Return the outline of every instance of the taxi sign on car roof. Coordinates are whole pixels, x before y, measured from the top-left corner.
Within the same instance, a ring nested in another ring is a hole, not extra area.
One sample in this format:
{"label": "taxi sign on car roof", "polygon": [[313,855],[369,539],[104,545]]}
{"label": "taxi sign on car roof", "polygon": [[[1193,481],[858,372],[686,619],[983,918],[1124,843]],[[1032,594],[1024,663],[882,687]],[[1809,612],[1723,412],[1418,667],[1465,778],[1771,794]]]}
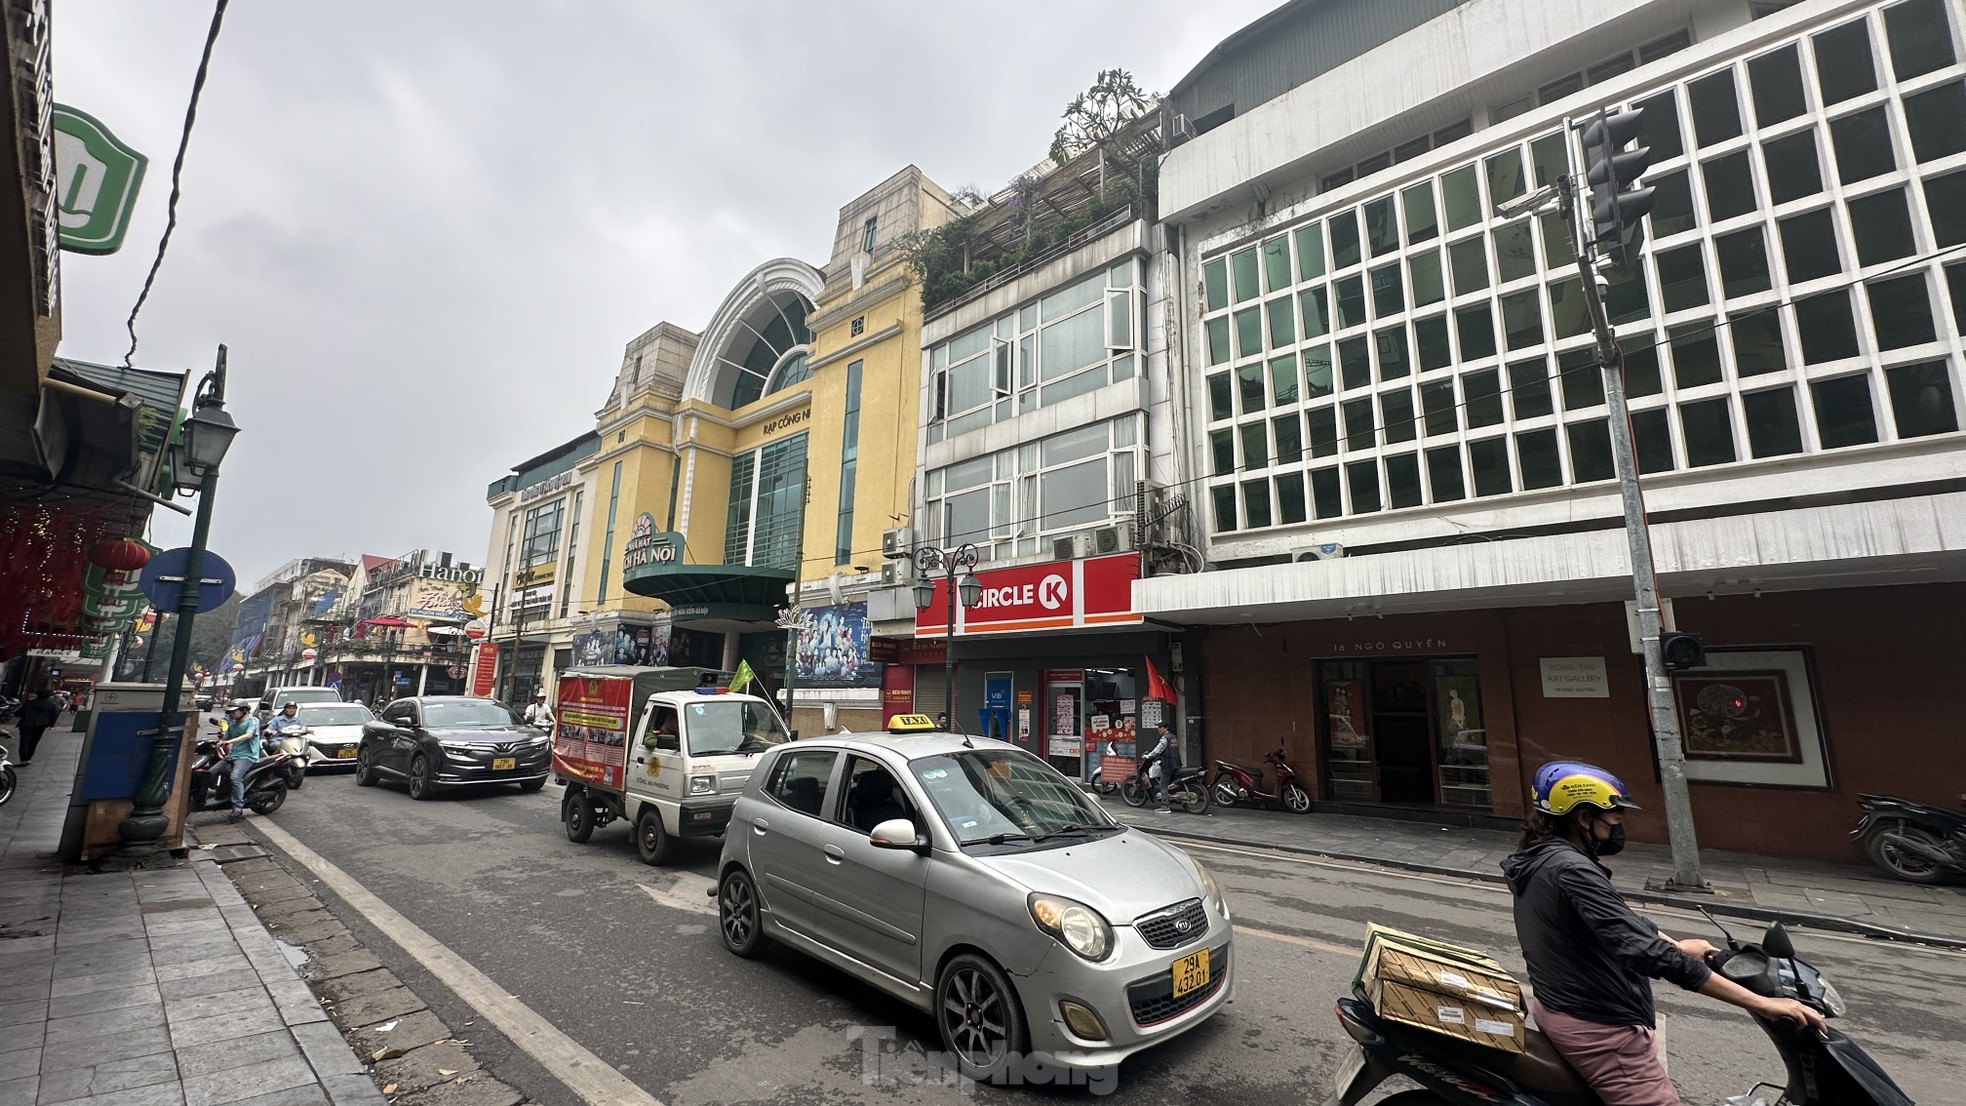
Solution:
{"label": "taxi sign on car roof", "polygon": [[937,728],[932,718],[924,714],[901,714],[891,718],[886,728],[890,733],[923,732],[933,731]]}

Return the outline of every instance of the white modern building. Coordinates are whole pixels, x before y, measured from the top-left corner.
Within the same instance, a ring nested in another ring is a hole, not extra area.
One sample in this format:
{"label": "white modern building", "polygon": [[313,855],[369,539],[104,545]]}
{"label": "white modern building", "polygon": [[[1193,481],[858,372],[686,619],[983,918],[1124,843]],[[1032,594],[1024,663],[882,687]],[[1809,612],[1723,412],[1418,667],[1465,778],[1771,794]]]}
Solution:
{"label": "white modern building", "polygon": [[[1527,772],[1554,755],[1595,757],[1656,795],[1640,678],[1620,601],[1631,592],[1604,391],[1570,242],[1555,214],[1503,218],[1496,209],[1574,170],[1573,120],[1603,108],[1643,109],[1655,199],[1639,271],[1612,279],[1609,293],[1662,582],[1682,629],[1704,634],[1710,665],[1677,676],[1697,812],[1709,845],[1840,858],[1856,791],[1908,792],[1950,805],[1960,790],[1955,758],[1926,739],[1953,712],[1937,695],[1966,657],[1945,631],[1966,601],[1966,439],[1960,432],[1966,289],[1966,7],[1957,0],[1597,0],[1577,2],[1295,0],[1218,46],[1166,99],[1174,146],[1161,164],[1160,205],[1179,329],[1169,337],[1191,426],[1177,467],[1202,506],[1208,572],[1146,579],[1135,590],[1146,616],[1211,628],[1204,667],[1212,755],[1251,760],[1283,741],[1329,803],[1497,817],[1520,815]],[[1646,817],[1634,835],[1660,837],[1663,822]]]}

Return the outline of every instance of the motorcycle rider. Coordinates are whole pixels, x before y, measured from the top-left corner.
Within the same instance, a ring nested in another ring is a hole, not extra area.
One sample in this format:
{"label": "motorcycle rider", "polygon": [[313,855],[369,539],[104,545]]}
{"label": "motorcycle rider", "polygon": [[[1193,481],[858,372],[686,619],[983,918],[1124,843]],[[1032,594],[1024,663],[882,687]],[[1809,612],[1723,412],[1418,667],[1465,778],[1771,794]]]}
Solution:
{"label": "motorcycle rider", "polygon": [[[1179,743],[1168,720],[1162,719],[1157,725],[1157,742],[1139,762],[1136,773],[1149,788],[1150,793],[1157,801],[1156,813],[1172,813],[1167,789],[1181,766]],[[1158,764],[1160,769],[1157,781],[1146,774],[1151,764]]]}
{"label": "motorcycle rider", "polygon": [[243,820],[246,789],[246,777],[253,765],[261,756],[261,744],[258,720],[251,716],[249,704],[236,701],[228,710],[228,722],[219,749],[231,781],[230,803],[231,811],[227,818],[228,823]]}
{"label": "motorcycle rider", "polygon": [[1659,1050],[1651,979],[1664,979],[1770,1019],[1790,1018],[1821,1032],[1827,1025],[1820,1014],[1796,1000],[1760,996],[1710,971],[1703,958],[1715,948],[1701,939],[1674,940],[1634,912],[1614,888],[1599,858],[1616,854],[1624,846],[1623,811],[1637,808],[1618,778],[1591,764],[1558,761],[1541,766],[1532,779],[1532,810],[1519,835],[1516,852],[1501,863],[1513,894],[1515,923],[1534,992],[1531,1009],[1538,1026],[1607,1106],[1681,1106]]}
{"label": "motorcycle rider", "polygon": [[288,730],[299,730],[303,728],[297,717],[298,706],[297,702],[288,702],[283,707],[280,713],[276,715],[267,723],[264,731],[267,742],[271,749],[277,751],[283,748],[283,733]]}

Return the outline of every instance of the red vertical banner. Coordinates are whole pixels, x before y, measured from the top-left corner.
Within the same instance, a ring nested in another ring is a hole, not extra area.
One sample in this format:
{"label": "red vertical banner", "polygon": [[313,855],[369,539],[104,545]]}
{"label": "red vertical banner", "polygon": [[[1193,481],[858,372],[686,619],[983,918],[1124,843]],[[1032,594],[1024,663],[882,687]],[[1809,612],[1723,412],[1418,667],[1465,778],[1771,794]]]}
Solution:
{"label": "red vertical banner", "polygon": [[915,670],[913,665],[890,663],[885,666],[883,674],[882,694],[883,728],[897,715],[914,713]]}
{"label": "red vertical banner", "polygon": [[498,655],[498,644],[491,642],[480,642],[474,648],[469,679],[470,695],[477,697],[486,697],[491,695],[495,687]]}
{"label": "red vertical banner", "polygon": [[618,789],[623,783],[633,684],[632,680],[568,675],[560,678],[555,709],[556,718],[553,754],[553,768],[562,775]]}

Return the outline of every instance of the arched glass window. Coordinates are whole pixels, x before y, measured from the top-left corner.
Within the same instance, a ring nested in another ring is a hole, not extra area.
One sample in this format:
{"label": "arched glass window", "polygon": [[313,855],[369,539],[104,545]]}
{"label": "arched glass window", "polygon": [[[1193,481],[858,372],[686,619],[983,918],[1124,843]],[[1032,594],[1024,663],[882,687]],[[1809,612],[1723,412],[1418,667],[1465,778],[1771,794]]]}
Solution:
{"label": "arched glass window", "polygon": [[747,321],[746,328],[755,338],[748,352],[736,366],[734,385],[729,407],[735,410],[755,401],[791,380],[766,388],[772,382],[773,370],[790,368],[786,355],[810,342],[811,335],[805,324],[808,306],[803,297],[794,295],[788,301],[771,303],[762,316]]}
{"label": "arched glass window", "polygon": [[801,350],[782,362],[772,374],[764,390],[766,396],[811,378],[811,371],[806,358],[805,351]]}

